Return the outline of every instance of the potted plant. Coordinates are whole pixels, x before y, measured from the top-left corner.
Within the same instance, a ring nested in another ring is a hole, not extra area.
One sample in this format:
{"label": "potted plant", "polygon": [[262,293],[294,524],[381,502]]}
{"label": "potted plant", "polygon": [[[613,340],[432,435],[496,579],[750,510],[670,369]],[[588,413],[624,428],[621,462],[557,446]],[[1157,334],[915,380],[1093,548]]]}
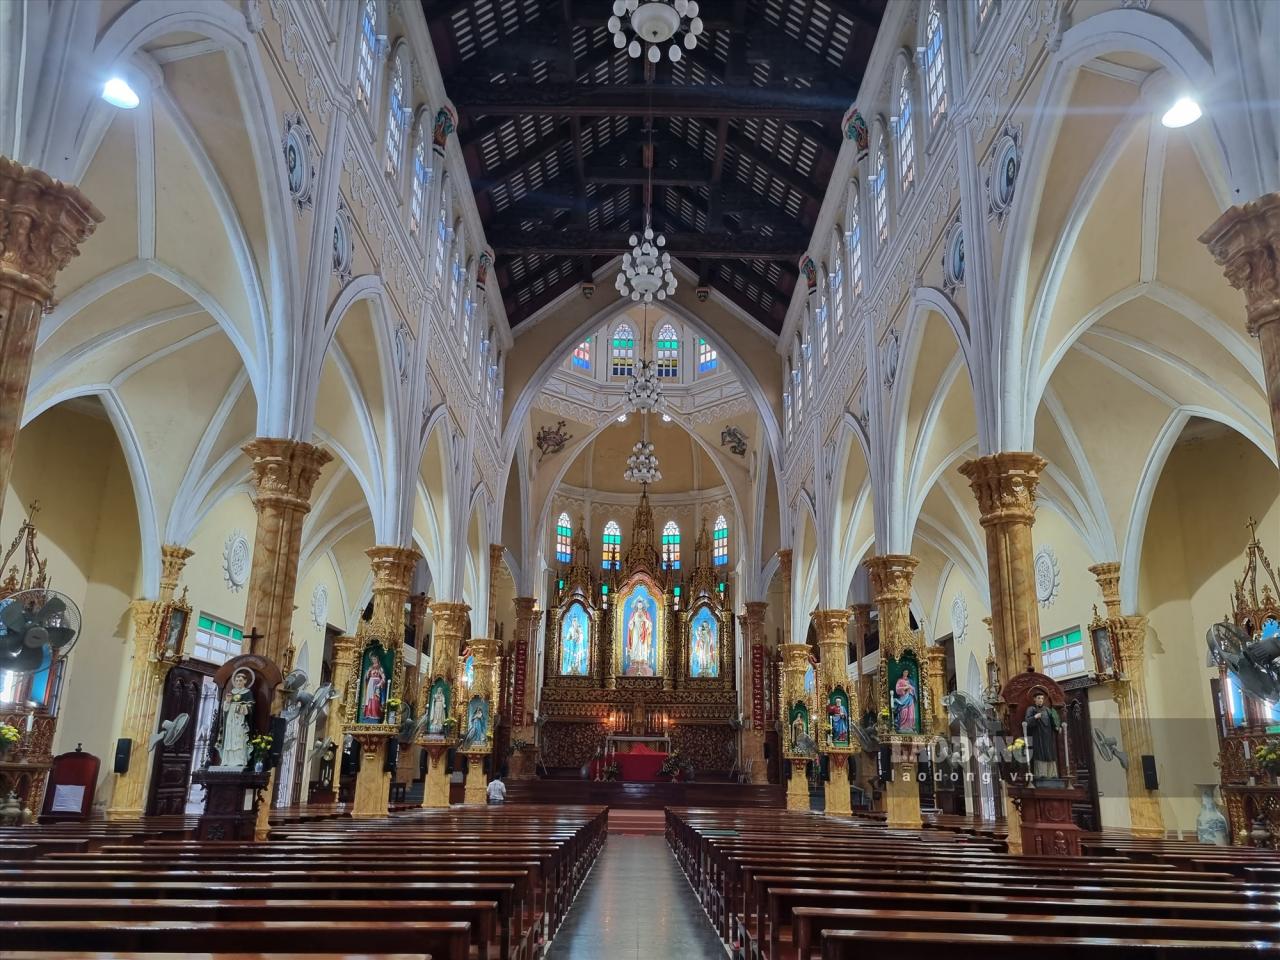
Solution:
{"label": "potted plant", "polygon": [[1269,777],[1280,781],[1280,741],[1268,740],[1255,748],[1253,754],[1257,766]]}
{"label": "potted plant", "polygon": [[666,758],[660,770],[660,774],[670,778],[672,782],[678,782],[680,773],[683,768],[683,760],[678,751],[673,750]]}
{"label": "potted plant", "polygon": [[250,752],[250,764],[254,772],[259,773],[263,772],[267,764],[273,741],[271,734],[259,734],[249,740]]}
{"label": "potted plant", "polygon": [[8,751],[20,741],[21,735],[17,727],[6,723],[0,723],[0,759],[2,759]]}

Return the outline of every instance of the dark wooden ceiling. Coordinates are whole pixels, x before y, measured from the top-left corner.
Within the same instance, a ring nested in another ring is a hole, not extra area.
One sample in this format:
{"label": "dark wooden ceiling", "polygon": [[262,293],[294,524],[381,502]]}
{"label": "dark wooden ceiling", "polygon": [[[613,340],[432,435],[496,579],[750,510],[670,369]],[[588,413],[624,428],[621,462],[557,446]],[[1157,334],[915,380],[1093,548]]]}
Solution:
{"label": "dark wooden ceiling", "polygon": [[856,94],[886,0],[707,0],[699,3],[706,30],[676,65],[665,58],[656,66],[616,49],[606,25],[613,0],[422,0],[447,92],[459,113],[458,134],[487,237],[496,254],[496,273],[513,328],[625,249],[628,235],[643,224],[646,201],[651,199],[655,227],[665,233],[671,254],[769,328],[779,331],[840,145],[840,120]]}

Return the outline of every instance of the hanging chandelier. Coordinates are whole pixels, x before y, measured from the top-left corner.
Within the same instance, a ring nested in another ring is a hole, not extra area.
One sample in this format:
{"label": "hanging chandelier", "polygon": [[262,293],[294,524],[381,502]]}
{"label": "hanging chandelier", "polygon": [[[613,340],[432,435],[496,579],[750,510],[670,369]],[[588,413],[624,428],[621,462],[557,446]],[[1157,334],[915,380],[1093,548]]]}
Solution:
{"label": "hanging chandelier", "polygon": [[656,362],[641,359],[638,364],[638,369],[631,376],[624,390],[624,405],[627,412],[657,412],[665,406],[666,399],[658,375]]}
{"label": "hanging chandelier", "polygon": [[662,250],[666,242],[665,237],[660,233],[655,234],[646,217],[646,224],[642,236],[632,234],[629,238],[630,251],[623,254],[621,270],[616,279],[615,286],[622,297],[647,303],[664,299],[675,292],[677,281],[670,265],[670,254]]}
{"label": "hanging chandelier", "polygon": [[[675,42],[676,35],[684,29],[683,45],[686,50],[694,50],[704,27],[696,0],[682,0],[641,2],[637,0],[614,0],[613,15],[607,23],[617,49],[626,48],[630,57],[636,59],[647,48],[647,59],[652,63],[658,63],[662,59],[661,45],[672,40],[666,54],[672,63],[678,62],[682,55],[679,43]],[[628,43],[629,31],[635,34]]]}
{"label": "hanging chandelier", "polygon": [[642,439],[634,444],[632,454],[628,457],[624,480],[645,485],[656,483],[662,479],[655,451],[655,444],[647,439]]}

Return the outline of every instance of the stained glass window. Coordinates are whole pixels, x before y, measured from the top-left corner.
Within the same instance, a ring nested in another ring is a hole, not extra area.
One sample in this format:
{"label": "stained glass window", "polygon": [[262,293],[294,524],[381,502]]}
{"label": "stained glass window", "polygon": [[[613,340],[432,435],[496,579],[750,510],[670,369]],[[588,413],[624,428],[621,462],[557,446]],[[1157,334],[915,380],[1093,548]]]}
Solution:
{"label": "stained glass window", "polygon": [[432,278],[437,285],[443,285],[446,253],[449,243],[449,215],[451,211],[450,186],[447,175],[442,182],[440,206],[436,220],[435,241],[435,247],[432,268]]}
{"label": "stained glass window", "polygon": [[586,339],[576,346],[573,351],[571,358],[571,364],[573,368],[586,371],[591,371],[591,339]]}
{"label": "stained glass window", "polygon": [[947,109],[947,97],[943,41],[943,25],[937,0],[931,0],[927,15],[924,54],[924,66],[927,98],[931,125],[936,126]]}
{"label": "stained glass window", "polygon": [[357,67],[357,98],[367,109],[371,106],[375,57],[378,44],[376,31],[377,13],[375,0],[365,0],[362,6],[360,30],[360,42]]}
{"label": "stained glass window", "polygon": [[888,226],[887,197],[887,167],[883,137],[877,148],[874,170],[872,176],[872,185],[873,203],[877,240],[882,244],[887,240]]}
{"label": "stained glass window", "polygon": [[664,325],[658,330],[656,345],[657,373],[660,378],[674,378],[678,376],[679,342],[676,329],[669,323]]}
{"label": "stained glass window", "polygon": [[846,245],[849,259],[850,279],[850,289],[853,297],[861,296],[863,283],[862,270],[860,216],[858,206],[858,193],[855,186],[852,193],[846,230]]}
{"label": "stained glass window", "polygon": [[388,93],[386,143],[387,163],[387,173],[392,176],[398,176],[402,163],[405,116],[403,66],[400,58],[396,57],[392,63]]}
{"label": "stained glass window", "polygon": [[220,665],[232,657],[240,655],[243,651],[243,634],[241,629],[228,622],[202,612],[198,616],[192,651],[192,658],[217,665]]}
{"label": "stained glass window", "polygon": [[713,564],[719,566],[728,564],[728,525],[725,517],[721,515],[716,519],[713,531]]}
{"label": "stained glass window", "polygon": [[[845,316],[844,299],[844,277],[843,260],[837,248],[833,261],[829,278],[830,300],[836,334],[838,336],[843,333]],[[824,349],[824,362],[826,361],[825,348]]]}
{"label": "stained glass window", "polygon": [[611,374],[615,377],[625,377],[630,375],[633,370],[635,354],[635,346],[633,329],[626,323],[622,323],[615,330],[611,347]]}
{"label": "stained glass window", "polygon": [[821,297],[814,313],[822,365],[827,365],[829,352],[829,300]]}
{"label": "stained glass window", "polygon": [[1041,658],[1043,673],[1054,678],[1061,678],[1086,673],[1086,661],[1085,642],[1078,627],[1067,632],[1042,639],[1041,644]]}
{"label": "stained glass window", "polygon": [[570,563],[572,559],[572,527],[567,512],[563,512],[557,520],[555,541],[556,545],[556,561],[562,563]]}
{"label": "stained glass window", "polygon": [[431,179],[432,172],[428,160],[428,150],[425,132],[420,121],[415,136],[410,201],[410,231],[416,235],[421,229],[425,209],[425,200]]}
{"label": "stained glass window", "polygon": [[[455,252],[452,260],[448,311],[451,322],[456,322],[458,317],[457,310],[465,276],[465,270],[462,263],[460,252]],[[464,350],[469,348],[469,328],[464,324],[463,329]]]}
{"label": "stained glass window", "polygon": [[715,370],[718,364],[718,357],[717,352],[714,347],[707,342],[704,338],[698,338],[698,370],[700,374],[709,372]]}
{"label": "stained glass window", "polygon": [[620,565],[621,531],[617,521],[611,520],[605,524],[602,540],[602,565],[604,569],[618,569]]}
{"label": "stained glass window", "polygon": [[909,70],[905,65],[900,73],[898,92],[898,114],[895,124],[895,136],[897,148],[900,195],[904,197],[914,182],[914,146],[912,120],[912,107]]}
{"label": "stained glass window", "polygon": [[662,562],[665,569],[680,569],[680,533],[678,525],[673,521],[668,521],[663,528],[662,537]]}

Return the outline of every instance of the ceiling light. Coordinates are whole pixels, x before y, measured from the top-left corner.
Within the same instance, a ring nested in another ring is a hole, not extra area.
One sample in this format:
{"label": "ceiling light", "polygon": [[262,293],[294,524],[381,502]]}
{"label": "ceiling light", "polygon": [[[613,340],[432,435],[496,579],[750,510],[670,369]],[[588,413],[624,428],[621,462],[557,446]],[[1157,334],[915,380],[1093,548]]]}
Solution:
{"label": "ceiling light", "polygon": [[628,416],[624,413],[617,417],[617,421],[621,423],[626,422]]}
{"label": "ceiling light", "polygon": [[103,86],[101,96],[108,103],[121,109],[135,109],[140,103],[140,97],[125,80],[117,76],[109,79]]}
{"label": "ceiling light", "polygon": [[671,422],[672,419],[670,415],[663,413],[662,418],[663,422]]}
{"label": "ceiling light", "polygon": [[[697,44],[697,37],[702,34],[704,27],[696,0],[615,0],[612,6],[613,15],[606,22],[616,48],[621,49],[625,46],[631,59],[639,59],[643,53],[651,63],[658,63],[662,58],[662,46],[670,41],[666,54],[672,62],[678,62],[682,52],[676,41],[683,30],[682,44],[691,51]],[[627,37],[634,34],[629,43]]]}
{"label": "ceiling light", "polygon": [[1168,128],[1179,128],[1184,127],[1198,120],[1202,114],[1201,108],[1197,101],[1190,97],[1184,96],[1176,100],[1161,118],[1162,125]]}

